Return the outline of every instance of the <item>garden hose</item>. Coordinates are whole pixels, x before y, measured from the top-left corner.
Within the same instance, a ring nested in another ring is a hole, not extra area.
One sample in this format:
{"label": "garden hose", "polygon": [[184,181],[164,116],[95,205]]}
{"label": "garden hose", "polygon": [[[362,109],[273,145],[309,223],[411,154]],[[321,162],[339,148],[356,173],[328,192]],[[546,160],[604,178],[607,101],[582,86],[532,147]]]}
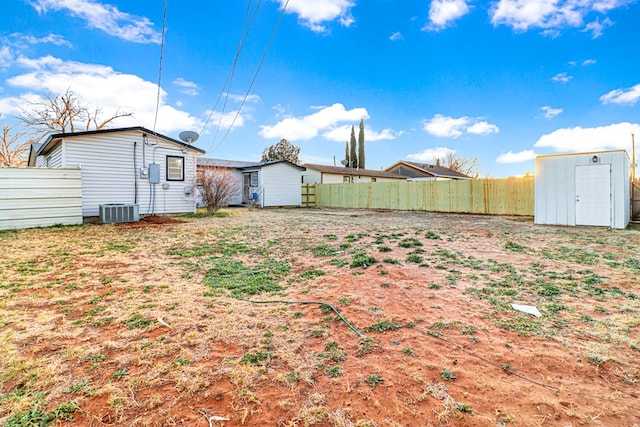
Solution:
{"label": "garden hose", "polygon": [[251,300],[240,296],[236,296],[237,299],[251,303],[260,304],[280,303],[287,304],[310,304],[323,306],[328,308],[335,312],[339,319],[361,338],[366,338],[363,334],[348,322],[348,321],[345,317],[341,315],[338,309],[332,305],[328,303],[319,301],[299,301],[277,300]]}

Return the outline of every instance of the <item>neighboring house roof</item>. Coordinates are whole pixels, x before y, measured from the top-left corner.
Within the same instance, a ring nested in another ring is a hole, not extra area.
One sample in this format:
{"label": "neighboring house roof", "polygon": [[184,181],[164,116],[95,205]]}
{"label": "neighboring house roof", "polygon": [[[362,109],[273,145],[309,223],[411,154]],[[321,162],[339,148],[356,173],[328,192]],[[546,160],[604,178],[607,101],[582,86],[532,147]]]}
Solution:
{"label": "neighboring house roof", "polygon": [[301,170],[306,170],[305,167],[297,165],[286,160],[280,160],[265,162],[252,162],[207,158],[199,157],[197,160],[197,166],[218,167],[223,167],[237,169],[241,170],[248,169],[262,168],[263,167],[275,164],[284,163]]}
{"label": "neighboring house roof", "polygon": [[467,175],[439,165],[424,163],[405,161],[400,161],[385,169],[387,172],[399,166],[405,166],[427,176],[431,176],[439,178],[468,179],[474,179]]}
{"label": "neighboring house roof", "polygon": [[37,156],[38,151],[39,151],[43,144],[39,143],[32,143],[30,147],[29,155],[27,159],[28,165],[35,165],[35,159]]}
{"label": "neighboring house roof", "polygon": [[303,164],[306,168],[318,171],[322,173],[326,173],[339,175],[377,177],[383,178],[402,179],[407,179],[405,177],[385,171],[365,169],[351,168],[330,166],[326,165],[312,164]]}
{"label": "neighboring house roof", "polygon": [[[198,148],[194,146],[150,130],[140,126],[135,127],[117,128],[78,132],[53,134],[49,135],[45,141],[41,144],[33,143],[31,148],[35,153],[36,156],[47,150],[47,146],[60,139],[67,138],[81,137],[82,136],[103,134],[124,132],[139,131],[144,134],[148,134],[178,145],[198,152],[204,154],[205,150]],[[36,148],[37,144],[40,146]]]}

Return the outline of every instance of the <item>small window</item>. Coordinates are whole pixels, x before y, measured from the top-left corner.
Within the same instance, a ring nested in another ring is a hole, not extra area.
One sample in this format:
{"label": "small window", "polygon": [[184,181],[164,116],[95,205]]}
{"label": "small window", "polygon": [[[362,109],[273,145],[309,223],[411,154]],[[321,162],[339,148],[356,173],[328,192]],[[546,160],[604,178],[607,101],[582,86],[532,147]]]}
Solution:
{"label": "small window", "polygon": [[343,176],[343,183],[347,183],[351,182],[350,176]]}
{"label": "small window", "polygon": [[253,187],[258,187],[258,172],[256,171],[250,173],[250,186]]}
{"label": "small window", "polygon": [[167,156],[166,167],[166,181],[184,181],[184,157],[178,156]]}
{"label": "small window", "polygon": [[373,177],[371,178],[371,182],[376,182],[377,180],[377,178]]}

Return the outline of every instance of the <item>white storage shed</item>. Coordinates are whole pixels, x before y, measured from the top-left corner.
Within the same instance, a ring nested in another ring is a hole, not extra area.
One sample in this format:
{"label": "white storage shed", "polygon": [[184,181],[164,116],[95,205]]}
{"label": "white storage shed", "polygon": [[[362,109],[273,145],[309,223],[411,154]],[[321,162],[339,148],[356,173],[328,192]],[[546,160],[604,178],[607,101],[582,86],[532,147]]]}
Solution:
{"label": "white storage shed", "polygon": [[285,160],[281,160],[265,162],[251,162],[217,159],[200,157],[197,161],[197,168],[205,170],[209,168],[224,168],[231,172],[237,189],[229,203],[231,205],[251,204],[263,207],[273,207],[300,206],[302,202],[301,189],[301,174],[305,168]]}
{"label": "white storage shed", "polygon": [[628,225],[630,218],[630,179],[629,158],[626,150],[614,150],[594,152],[536,156],[535,169],[535,224],[600,226],[623,229]]}

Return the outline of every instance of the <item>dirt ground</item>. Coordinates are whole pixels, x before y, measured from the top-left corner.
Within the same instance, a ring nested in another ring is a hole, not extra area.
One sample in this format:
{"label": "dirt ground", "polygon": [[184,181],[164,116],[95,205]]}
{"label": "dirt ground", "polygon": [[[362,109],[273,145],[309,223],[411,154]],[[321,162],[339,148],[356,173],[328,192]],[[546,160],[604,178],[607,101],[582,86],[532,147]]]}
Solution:
{"label": "dirt ground", "polygon": [[[53,425],[114,426],[501,426],[640,426],[640,284],[640,231],[536,226],[530,218],[440,214],[420,212],[314,209],[229,210],[227,217],[155,218],[132,224],[75,226],[0,232],[0,422],[7,426]],[[513,309],[512,303],[537,307],[540,317]]]}

